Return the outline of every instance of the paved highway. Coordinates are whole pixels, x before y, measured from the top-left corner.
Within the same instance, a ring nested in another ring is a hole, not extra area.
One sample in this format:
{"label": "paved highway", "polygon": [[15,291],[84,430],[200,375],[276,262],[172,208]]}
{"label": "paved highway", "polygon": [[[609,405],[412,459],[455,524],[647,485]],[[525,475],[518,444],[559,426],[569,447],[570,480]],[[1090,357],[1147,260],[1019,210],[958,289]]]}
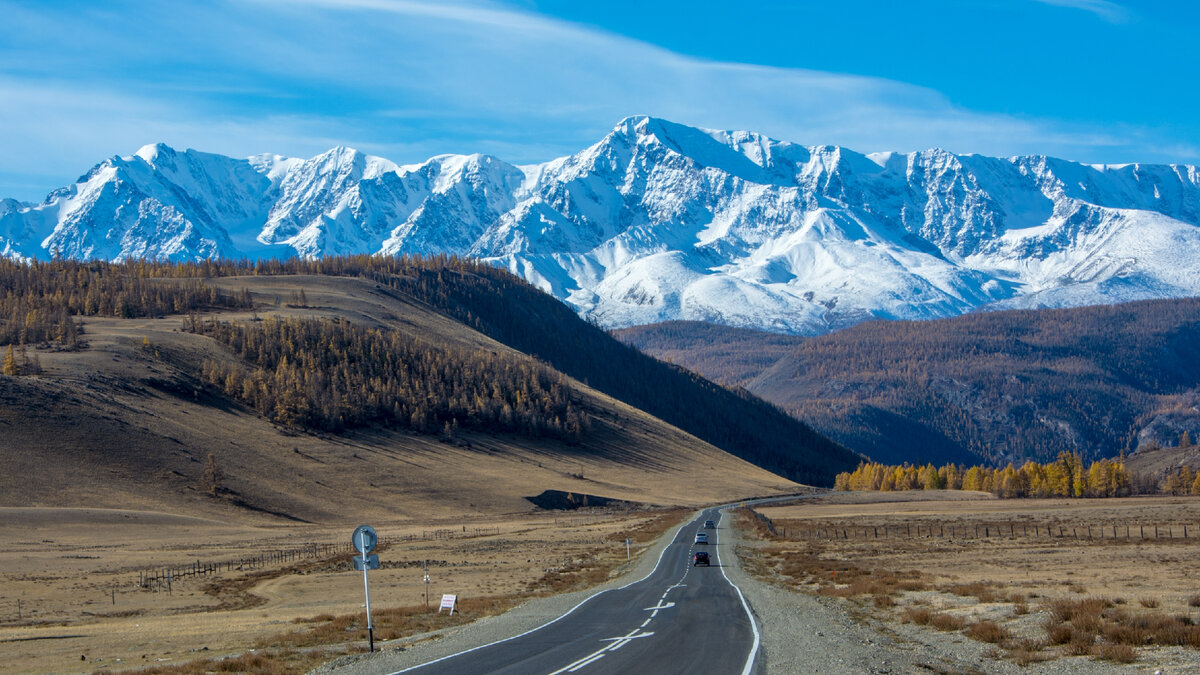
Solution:
{"label": "paved highway", "polygon": [[[734,554],[721,546],[720,535],[725,528],[717,509],[706,510],[695,520],[683,525],[663,552],[654,570],[641,581],[593,595],[559,618],[526,633],[396,672],[423,675],[533,674],[556,675],[567,673],[594,675],[625,673],[702,673],[706,675],[746,675],[757,672],[759,633],[743,595],[726,577],[719,561]],[[713,566],[692,567],[692,552],[708,549]],[[696,532],[709,533],[709,545],[693,543]],[[703,529],[704,520],[715,520],[717,529]]]}

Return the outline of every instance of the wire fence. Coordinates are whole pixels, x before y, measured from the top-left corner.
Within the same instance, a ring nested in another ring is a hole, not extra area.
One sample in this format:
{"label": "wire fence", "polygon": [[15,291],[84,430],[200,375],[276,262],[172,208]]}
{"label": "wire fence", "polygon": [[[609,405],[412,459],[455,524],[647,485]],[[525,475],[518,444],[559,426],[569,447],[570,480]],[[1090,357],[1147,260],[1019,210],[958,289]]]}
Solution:
{"label": "wire fence", "polygon": [[900,525],[839,525],[810,527],[776,526],[772,524],[768,529],[778,536],[790,539],[875,539],[901,538],[986,539],[1003,537],[1012,538],[1037,538],[1091,540],[1129,540],[1200,539],[1200,525],[1087,525],[1061,525],[1030,522],[1009,522],[984,524],[941,524],[911,523]]}
{"label": "wire fence", "polygon": [[1028,520],[1003,522],[953,523],[912,522],[899,524],[857,525],[832,523],[825,525],[797,526],[791,524],[777,525],[769,517],[751,509],[751,514],[759,520],[773,536],[795,540],[861,540],[902,538],[951,539],[1037,538],[1050,539],[1142,541],[1200,539],[1200,524],[1147,524],[1143,523],[1107,524],[1078,524],[1046,523]]}
{"label": "wire fence", "polygon": [[[329,560],[358,553],[349,541],[340,543],[305,543],[297,547],[283,549],[265,550],[257,554],[216,561],[197,560],[188,564],[156,567],[138,571],[137,587],[148,591],[172,593],[175,585],[183,581],[224,573],[255,571],[273,567],[280,567],[295,563]],[[378,545],[383,548],[396,543],[494,536],[500,534],[500,527],[468,527],[464,525],[458,528],[443,528],[431,530],[422,530],[420,534],[414,533],[379,538]]]}

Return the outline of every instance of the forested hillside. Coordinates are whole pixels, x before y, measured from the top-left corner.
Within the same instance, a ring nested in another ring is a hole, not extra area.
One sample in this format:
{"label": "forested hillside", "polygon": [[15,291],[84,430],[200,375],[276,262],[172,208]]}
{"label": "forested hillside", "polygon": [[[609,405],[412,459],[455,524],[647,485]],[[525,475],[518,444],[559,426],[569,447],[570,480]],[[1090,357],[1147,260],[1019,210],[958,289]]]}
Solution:
{"label": "forested hillside", "polygon": [[683,368],[663,363],[623,344],[599,328],[578,318],[568,307],[520,279],[501,270],[469,260],[443,259],[430,261],[412,260],[403,274],[375,274],[373,278],[438,307],[501,342],[543,360],[559,370],[748,461],[796,481],[829,486],[835,474],[857,463],[858,457],[772,405],[743,390],[724,388]]}
{"label": "forested hillside", "polygon": [[196,278],[178,279],[172,283],[162,283],[160,279],[171,276],[191,277],[195,269],[182,265],[160,265],[142,262],[116,263],[61,261],[25,264],[0,257],[0,345],[13,344],[21,345],[53,342],[63,348],[73,349],[79,346],[81,331],[76,317],[86,316],[141,317],[188,312],[206,308],[249,308],[251,303],[245,294],[230,294],[203,284]]}
{"label": "forested hillside", "polygon": [[229,347],[248,364],[207,360],[202,364],[202,377],[231,397],[245,403],[273,421],[286,426],[334,431],[377,424],[403,427],[426,433],[441,431],[448,438],[461,428],[578,440],[589,423],[564,376],[540,364],[510,356],[439,347],[399,331],[370,329],[327,319],[267,319],[260,322],[241,323],[189,320],[188,330],[212,337]]}
{"label": "forested hillside", "polygon": [[[451,434],[458,427],[575,439],[587,434],[588,412],[577,405],[559,371],[761,467],[801,482],[830,485],[836,472],[850,469],[861,459],[775,407],[743,391],[726,389],[686,370],[652,359],[581,319],[561,303],[514,276],[485,264],[453,258],[384,258],[363,256],[312,261],[210,262],[177,264],[133,263],[124,264],[51,262],[12,267],[0,281],[0,297],[7,298],[0,333],[15,342],[57,340],[61,347],[74,348],[68,335],[53,329],[77,314],[132,316],[193,312],[202,308],[249,307],[249,294],[220,292],[203,283],[206,277],[324,275],[369,278],[380,289],[407,301],[422,303],[546,364],[542,368],[516,363],[494,354],[468,353],[397,333],[325,320],[241,322],[186,320],[187,330],[215,337],[233,351],[234,361],[208,360],[202,366],[202,377],[226,396],[246,404],[268,419],[286,426],[334,431],[365,425],[397,426],[430,433]],[[121,301],[98,305],[70,300],[98,287]],[[36,338],[21,314],[51,317]]]}
{"label": "forested hillside", "polygon": [[[776,403],[851,448],[883,463],[925,462],[1002,465],[1026,460],[1051,461],[1061,452],[1073,452],[1090,461],[1150,446],[1175,444],[1184,430],[1195,436],[1200,426],[1195,389],[1200,386],[1200,299],[1150,301],[1070,309],[982,313],[938,321],[881,321],[865,323],[833,334],[799,341],[789,353],[756,375],[743,367],[712,366],[711,350],[650,347],[651,354],[671,354],[675,360],[714,377],[733,372],[753,392]],[[721,346],[732,354],[761,352],[761,337]]]}

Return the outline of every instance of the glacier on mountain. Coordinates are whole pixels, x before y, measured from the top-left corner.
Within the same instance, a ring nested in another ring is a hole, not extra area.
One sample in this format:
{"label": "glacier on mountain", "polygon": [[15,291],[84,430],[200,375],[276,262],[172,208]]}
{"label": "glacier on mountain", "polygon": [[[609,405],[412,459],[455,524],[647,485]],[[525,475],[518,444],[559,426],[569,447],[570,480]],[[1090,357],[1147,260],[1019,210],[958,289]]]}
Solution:
{"label": "glacier on mountain", "polygon": [[405,167],[341,146],[308,160],[265,155],[239,159],[156,144],[100,163],[72,185],[54,191],[39,205],[0,199],[0,255],[26,260],[47,258],[196,260],[209,258],[318,257],[345,254],[450,254],[481,258],[523,277],[604,326],[619,327],[675,319],[701,320],[800,334],[816,334],[871,318],[936,318],[982,309],[1069,306],[1200,293],[1200,169],[1182,165],[1088,165],[1039,156],[1002,159],[937,151],[864,155],[837,146],[802,146],[743,131],[707,131],[646,116],[624,119],[599,142],[574,155],[535,165],[516,166],[486,155],[444,155]]}

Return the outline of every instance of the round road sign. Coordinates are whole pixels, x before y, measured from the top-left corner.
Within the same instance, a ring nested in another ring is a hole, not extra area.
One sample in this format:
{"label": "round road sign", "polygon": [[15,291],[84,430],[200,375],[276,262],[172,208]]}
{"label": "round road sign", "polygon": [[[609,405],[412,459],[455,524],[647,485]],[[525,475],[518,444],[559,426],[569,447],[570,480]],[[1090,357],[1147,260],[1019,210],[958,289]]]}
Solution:
{"label": "round road sign", "polygon": [[375,548],[377,541],[377,535],[374,529],[368,525],[360,525],[354,532],[352,538],[352,542],[355,548],[365,556],[368,553]]}

